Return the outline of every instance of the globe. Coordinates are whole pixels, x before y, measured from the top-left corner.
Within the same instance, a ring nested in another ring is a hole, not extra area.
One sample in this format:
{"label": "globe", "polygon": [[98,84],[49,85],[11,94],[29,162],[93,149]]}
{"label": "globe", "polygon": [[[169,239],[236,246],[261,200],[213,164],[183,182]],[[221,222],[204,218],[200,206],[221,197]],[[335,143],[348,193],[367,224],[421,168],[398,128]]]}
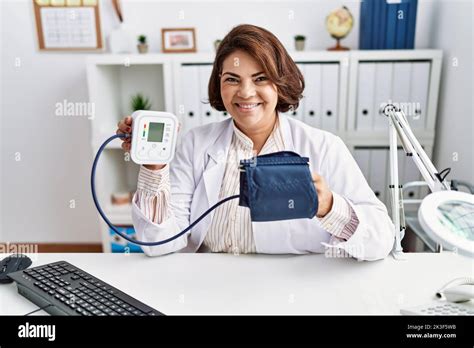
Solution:
{"label": "globe", "polygon": [[348,50],[348,48],[340,46],[339,40],[347,36],[350,32],[353,26],[353,17],[348,8],[344,6],[330,12],[326,19],[326,27],[331,36],[337,40],[337,43],[335,47],[329,48],[329,50]]}

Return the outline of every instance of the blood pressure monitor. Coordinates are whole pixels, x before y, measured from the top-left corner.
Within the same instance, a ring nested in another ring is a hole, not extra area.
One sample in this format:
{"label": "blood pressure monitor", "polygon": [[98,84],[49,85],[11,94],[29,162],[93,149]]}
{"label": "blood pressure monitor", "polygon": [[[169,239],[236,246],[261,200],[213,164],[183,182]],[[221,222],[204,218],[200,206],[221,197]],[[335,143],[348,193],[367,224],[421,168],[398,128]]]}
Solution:
{"label": "blood pressure monitor", "polygon": [[133,113],[131,151],[131,157],[134,162],[138,164],[167,164],[173,159],[175,150],[178,127],[178,120],[176,116],[170,113],[153,111],[140,110]]}

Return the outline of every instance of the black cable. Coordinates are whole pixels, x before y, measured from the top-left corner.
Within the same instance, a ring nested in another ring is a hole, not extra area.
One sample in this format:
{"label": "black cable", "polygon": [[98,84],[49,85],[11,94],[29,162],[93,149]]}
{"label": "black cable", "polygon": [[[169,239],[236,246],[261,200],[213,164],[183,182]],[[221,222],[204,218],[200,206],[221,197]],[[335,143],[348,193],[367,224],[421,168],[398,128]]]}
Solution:
{"label": "black cable", "polygon": [[49,307],[53,305],[51,304],[49,304],[45,306],[37,309],[24,315],[25,316],[27,316],[34,313]]}
{"label": "black cable", "polygon": [[440,172],[435,174],[439,181],[442,183],[449,174],[451,170],[451,168],[447,167],[449,168],[446,168]]}
{"label": "black cable", "polygon": [[155,242],[146,242],[135,240],[123,233],[118,230],[108,219],[100,206],[100,205],[96,196],[95,187],[95,174],[98,161],[101,154],[108,143],[117,138],[128,138],[131,136],[128,134],[116,134],[107,139],[100,147],[95,157],[92,168],[91,175],[91,190],[94,202],[97,209],[99,213],[103,219],[112,230],[124,239],[130,242],[130,243],[145,246],[154,246],[161,245],[167,243],[176,239],[191,229],[213,210],[222,204],[233,199],[239,198],[241,195],[233,195],[225,198],[215,204],[206,211],[201,216],[182,231],[174,236],[167,239]]}

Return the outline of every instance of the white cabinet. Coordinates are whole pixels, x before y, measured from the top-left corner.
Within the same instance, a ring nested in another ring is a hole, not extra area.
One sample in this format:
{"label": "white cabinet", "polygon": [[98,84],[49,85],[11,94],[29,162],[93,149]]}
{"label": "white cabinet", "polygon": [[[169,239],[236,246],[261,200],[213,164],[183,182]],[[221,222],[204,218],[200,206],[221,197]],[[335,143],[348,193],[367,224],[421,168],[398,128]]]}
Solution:
{"label": "white cabinet", "polygon": [[212,65],[207,64],[205,65],[198,65],[196,66],[199,72],[199,96],[200,110],[199,117],[201,120],[201,125],[219,121],[219,113],[210,106],[209,102],[208,85],[212,70]]}
{"label": "white cabinet", "polygon": [[387,174],[388,164],[388,151],[385,149],[372,149],[370,156],[370,176],[369,183],[375,194],[382,202],[387,203],[386,198],[388,195],[388,181],[389,179]]}
{"label": "white cabinet", "polygon": [[414,129],[423,129],[426,127],[427,113],[427,104],[429,91],[430,75],[430,63],[426,62],[416,62],[412,63],[411,80],[410,87],[411,85],[411,100],[413,103],[411,110],[409,110],[410,116],[408,119],[410,126]]}
{"label": "white cabinet", "polygon": [[355,130],[364,131],[386,132],[388,128],[388,121],[382,112],[385,105],[392,103],[403,110],[413,130],[425,130],[426,124],[430,77],[430,62],[418,61],[391,62],[384,61],[382,62],[359,62],[357,74],[357,95],[355,115]]}
{"label": "white cabinet", "polygon": [[304,122],[314,127],[323,129],[334,133],[338,133],[339,114],[338,105],[340,101],[339,94],[339,69],[340,63],[326,62],[306,62],[297,64],[304,77],[305,83],[305,89],[303,93],[303,97],[297,110],[287,112],[286,115]]}
{"label": "white cabinet", "polygon": [[374,192],[375,196],[385,204],[387,204],[389,195],[388,190],[389,177],[388,174],[388,150],[384,148],[356,148],[354,151],[354,158],[358,164],[368,183]]}
{"label": "white cabinet", "polygon": [[[380,148],[362,147],[356,147],[353,152],[354,157],[369,185],[380,200],[389,207],[391,200],[391,194],[389,188],[391,183],[389,157],[389,147]],[[400,146],[398,152],[398,172],[399,184],[405,186],[407,183],[421,180],[421,176],[411,156],[407,156]],[[423,198],[422,194],[426,194],[425,190],[415,187],[410,187],[405,190],[404,198],[414,199]]]}
{"label": "white cabinet", "polygon": [[[411,71],[411,62],[394,62],[393,65],[393,72],[392,85],[391,102],[405,110],[405,106],[409,105],[411,101],[410,95]],[[408,114],[406,118],[409,118]]]}
{"label": "white cabinet", "polygon": [[212,108],[209,102],[208,86],[212,70],[212,64],[183,64],[179,67],[180,85],[176,92],[178,104],[184,106],[182,121],[183,130],[187,131],[195,127],[214,122],[217,122],[229,117],[226,113],[218,111]]}
{"label": "white cabinet", "polygon": [[331,132],[337,132],[338,128],[339,110],[338,111],[339,91],[339,64],[323,64],[321,72],[321,83],[323,87],[321,89],[322,93],[321,102],[322,107],[321,128]]}
{"label": "white cabinet", "polygon": [[302,101],[304,113],[303,121],[311,126],[318,128],[321,128],[322,122],[322,94],[321,89],[322,83],[321,64],[312,63],[314,64],[305,64],[304,71],[305,82],[306,86],[305,85],[304,97]]}
{"label": "white cabinet", "polygon": [[182,67],[181,82],[181,92],[182,98],[180,98],[183,109],[182,125],[183,129],[183,133],[201,124],[201,119],[200,115],[201,111],[200,106],[200,98],[199,71],[198,66],[192,65],[186,65]]}
{"label": "white cabinet", "polygon": [[[384,62],[374,64],[375,75],[374,86],[374,95],[372,117],[373,117],[372,128],[377,131],[388,129],[388,122],[387,118],[383,113],[383,109],[391,99],[392,88],[391,87],[392,83],[393,69],[392,63]],[[364,88],[363,84],[361,87]]]}
{"label": "white cabinet", "polygon": [[374,112],[373,108],[374,104],[375,84],[375,63],[360,63],[358,71],[357,98],[356,127],[357,130],[371,130],[373,124]]}
{"label": "white cabinet", "polygon": [[[387,103],[393,103],[403,110],[417,138],[429,157],[431,157],[435,136],[436,111],[442,56],[441,51],[433,50],[385,51],[358,51],[352,52],[350,67],[350,72],[347,105],[347,118],[346,131],[343,137],[363,171],[370,185],[375,192],[379,191],[381,183],[385,180],[385,188],[380,195],[381,200],[390,208],[390,193],[387,186],[390,185],[388,119],[381,112]],[[405,155],[400,148],[398,159],[400,185],[420,180],[421,176],[411,157]],[[423,197],[427,193],[427,189],[415,187],[405,189],[405,198],[417,199]],[[385,148],[386,155],[382,154],[381,148]],[[383,177],[377,178],[378,173]]]}

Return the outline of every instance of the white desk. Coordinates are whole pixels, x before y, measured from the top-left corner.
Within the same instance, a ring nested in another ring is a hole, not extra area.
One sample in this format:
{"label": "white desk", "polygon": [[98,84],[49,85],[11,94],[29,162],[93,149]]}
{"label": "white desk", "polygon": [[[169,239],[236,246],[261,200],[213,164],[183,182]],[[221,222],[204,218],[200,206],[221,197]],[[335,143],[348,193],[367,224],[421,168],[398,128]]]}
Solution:
{"label": "white desk", "polygon": [[[327,258],[322,255],[248,255],[216,254],[175,254],[159,257],[150,258],[142,254],[43,254],[29,255],[33,260],[32,267],[61,260],[65,260],[168,315],[189,314],[343,314],[361,315],[368,314],[399,314],[399,308],[423,304],[432,300],[435,291],[451,279],[463,276],[473,276],[473,260],[447,252],[440,254],[407,254],[407,261],[396,261],[391,256],[384,260],[373,262],[358,262],[352,259]],[[17,294],[16,284],[0,285],[0,315],[22,315],[37,308],[34,304]]]}

